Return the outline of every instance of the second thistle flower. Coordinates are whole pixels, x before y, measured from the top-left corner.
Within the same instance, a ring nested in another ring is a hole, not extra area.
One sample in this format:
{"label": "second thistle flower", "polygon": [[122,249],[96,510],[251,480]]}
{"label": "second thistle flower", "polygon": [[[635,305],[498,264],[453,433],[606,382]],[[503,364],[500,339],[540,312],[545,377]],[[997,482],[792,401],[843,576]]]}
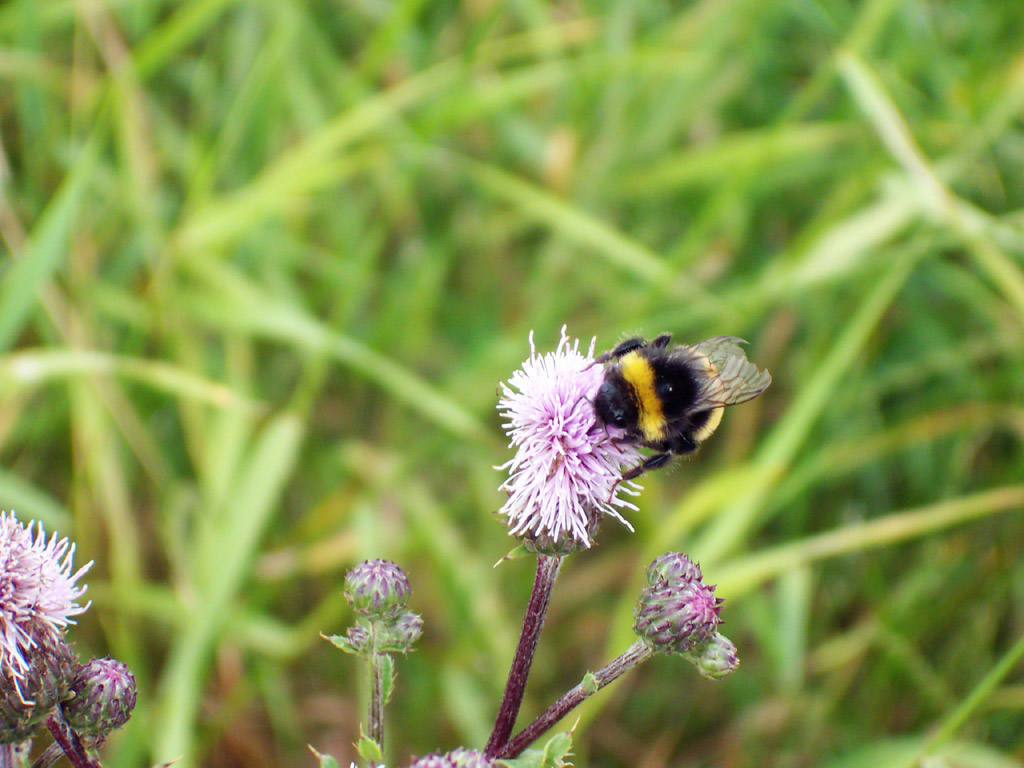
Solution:
{"label": "second thistle flower", "polygon": [[648,585],[641,594],[635,613],[634,631],[656,651],[667,653],[683,653],[700,649],[714,637],[721,620],[720,608],[723,601],[714,595],[714,588],[704,584],[699,566],[682,553],[666,553],[655,559],[647,569]]}
{"label": "second thistle flower", "polygon": [[122,726],[129,719],[137,701],[137,691],[135,677],[121,661],[107,657],[94,659],[77,667],[71,683],[71,698],[63,703],[62,708],[67,721],[79,734],[102,738],[111,731]]}
{"label": "second thistle flower", "polygon": [[0,744],[16,743],[28,738],[39,724],[66,694],[74,665],[74,655],[64,639],[66,627],[89,606],[79,604],[86,587],[77,583],[92,563],[73,570],[74,545],[65,538],[47,537],[41,523],[23,525],[12,512],[0,515]]}

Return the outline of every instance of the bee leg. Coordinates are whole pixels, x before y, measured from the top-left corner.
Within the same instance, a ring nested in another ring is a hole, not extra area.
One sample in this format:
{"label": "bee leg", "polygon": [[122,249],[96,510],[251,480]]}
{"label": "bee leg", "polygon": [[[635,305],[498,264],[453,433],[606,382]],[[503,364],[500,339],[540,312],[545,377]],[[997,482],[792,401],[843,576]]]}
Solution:
{"label": "bee leg", "polygon": [[601,354],[595,360],[596,363],[603,363],[613,359],[617,359],[634,350],[643,347],[647,345],[647,341],[641,337],[633,337],[622,342],[611,350]]}
{"label": "bee leg", "polygon": [[663,466],[671,460],[673,454],[667,453],[661,453],[650,457],[640,464],[624,473],[620,478],[620,482],[634,479],[651,470],[659,468]]}
{"label": "bee leg", "polygon": [[650,343],[652,347],[661,349],[667,347],[671,340],[671,333],[663,333],[653,339]]}
{"label": "bee leg", "polygon": [[619,484],[636,478],[651,470],[659,468],[663,466],[671,460],[673,454],[667,453],[661,453],[650,457],[641,463],[623,473],[612,485],[607,502],[610,503]]}

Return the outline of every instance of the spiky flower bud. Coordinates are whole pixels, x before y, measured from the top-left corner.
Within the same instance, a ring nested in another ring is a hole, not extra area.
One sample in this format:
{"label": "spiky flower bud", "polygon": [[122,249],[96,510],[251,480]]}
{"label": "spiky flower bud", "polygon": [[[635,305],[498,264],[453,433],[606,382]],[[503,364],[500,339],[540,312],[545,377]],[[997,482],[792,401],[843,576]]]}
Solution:
{"label": "spiky flower bud", "polygon": [[390,561],[377,559],[364,561],[358,564],[347,573],[344,586],[344,594],[349,603],[357,613],[382,617],[395,614],[406,605],[411,589],[406,574],[398,565]]}
{"label": "spiky flower bud", "polygon": [[453,765],[446,755],[432,753],[419,758],[412,763],[409,768],[453,768]]}
{"label": "spiky flower bud", "polygon": [[476,750],[461,747],[449,752],[447,756],[455,768],[491,768],[493,764],[484,754]]}
{"label": "spiky flower bud", "polygon": [[680,584],[688,582],[701,581],[703,577],[699,565],[691,560],[687,555],[677,552],[669,552],[658,556],[649,566],[646,573],[647,581],[650,586],[654,586],[660,582],[666,582],[674,584]]}
{"label": "spiky flower bud", "polygon": [[62,705],[65,717],[71,727],[82,735],[102,737],[127,722],[136,704],[137,692],[135,677],[122,662],[108,657],[94,659],[76,668],[69,697]]}
{"label": "spiky flower bud", "polygon": [[720,622],[720,600],[715,598],[713,589],[698,581],[679,584],[661,582],[643,590],[635,612],[634,632],[656,651],[667,653],[682,653],[700,646],[710,640]]}
{"label": "spiky flower bud", "polygon": [[405,653],[409,651],[422,634],[423,622],[419,615],[410,610],[403,610],[391,621],[386,626],[387,639],[383,650],[388,651]]}
{"label": "spiky flower bud", "polygon": [[419,758],[409,768],[493,768],[494,764],[479,751],[460,747],[445,754],[432,754]]}
{"label": "spiky flower bud", "polygon": [[25,656],[29,666],[17,677],[11,669],[0,669],[0,744],[18,743],[29,738],[40,723],[68,693],[75,666],[74,653],[63,639],[63,633],[56,632],[48,625],[42,622],[34,622],[27,628],[28,634],[34,644]]}
{"label": "spiky flower bud", "polygon": [[370,634],[366,627],[360,624],[355,624],[347,630],[346,636],[349,646],[354,653],[364,653],[370,650],[371,643]]}
{"label": "spiky flower bud", "polygon": [[717,631],[712,638],[702,647],[694,650],[687,654],[688,658],[692,661],[702,676],[713,680],[722,678],[734,671],[740,665],[736,647],[729,639]]}

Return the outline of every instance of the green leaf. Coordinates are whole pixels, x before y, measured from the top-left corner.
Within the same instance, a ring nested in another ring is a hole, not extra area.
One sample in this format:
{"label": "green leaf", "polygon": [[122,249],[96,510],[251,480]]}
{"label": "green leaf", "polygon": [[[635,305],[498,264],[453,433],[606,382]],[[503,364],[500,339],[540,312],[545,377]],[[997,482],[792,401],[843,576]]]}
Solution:
{"label": "green leaf", "polygon": [[309,748],[317,758],[319,761],[320,768],[340,768],[340,767],[336,759],[331,755],[319,753],[317,750],[310,745],[308,745]]}
{"label": "green leaf", "polygon": [[373,739],[363,734],[360,738],[356,745],[358,752],[362,758],[372,765],[383,765],[383,761],[382,750],[379,744]]}
{"label": "green leaf", "polygon": [[102,130],[98,127],[81,152],[32,231],[18,259],[6,264],[0,278],[0,351],[5,351],[14,344],[33,312],[39,311],[38,295],[41,289],[52,280],[63,265],[68,252],[68,242],[77,213],[96,171],[96,163],[99,152],[99,135]]}
{"label": "green leaf", "polygon": [[874,742],[863,746],[827,762],[824,768],[906,768],[913,765],[954,765],[958,768],[1019,768],[1020,762],[1011,756],[980,743],[966,741],[952,742],[935,751],[930,751],[928,761],[921,761],[927,750],[927,739],[920,737],[907,737]]}
{"label": "green leaf", "polygon": [[332,643],[336,647],[347,653],[355,655],[362,655],[362,650],[354,645],[350,639],[345,635],[334,635],[328,636],[321,633],[321,637]]}
{"label": "green leaf", "polygon": [[588,694],[595,694],[599,689],[598,681],[593,672],[588,671],[585,675],[581,683],[584,692]]}
{"label": "green leaf", "polygon": [[509,768],[564,768],[569,765],[568,758],[571,753],[572,741],[572,732],[564,732],[552,736],[542,749],[536,749],[526,750],[520,757],[509,760],[500,760],[494,761]]}
{"label": "green leaf", "polygon": [[252,562],[263,534],[271,520],[296,460],[304,432],[301,420],[286,411],[265,423],[233,480],[237,491],[221,505],[215,503],[206,511],[205,524],[195,540],[196,566],[193,578],[204,599],[196,603],[187,623],[188,629],[177,636],[164,670],[162,694],[158,702],[156,750],[157,754],[185,754],[190,761],[195,737],[194,725],[204,677],[214,647],[252,569]]}
{"label": "green leaf", "polygon": [[520,544],[511,550],[498,561],[495,563],[495,567],[507,561],[518,559],[531,556],[536,556],[534,552],[527,548],[524,544]]}

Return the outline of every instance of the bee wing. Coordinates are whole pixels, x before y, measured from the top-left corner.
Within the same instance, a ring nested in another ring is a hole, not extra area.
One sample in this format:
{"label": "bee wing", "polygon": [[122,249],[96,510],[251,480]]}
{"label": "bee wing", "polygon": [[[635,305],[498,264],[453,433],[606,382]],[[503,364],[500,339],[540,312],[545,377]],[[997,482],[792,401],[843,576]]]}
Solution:
{"label": "bee wing", "polygon": [[710,364],[706,381],[698,398],[702,406],[716,407],[741,403],[752,399],[762,393],[771,383],[771,376],[767,370],[760,370],[748,360],[740,344],[745,344],[745,340],[729,336],[718,336],[697,343],[690,348],[698,356],[707,360]]}

